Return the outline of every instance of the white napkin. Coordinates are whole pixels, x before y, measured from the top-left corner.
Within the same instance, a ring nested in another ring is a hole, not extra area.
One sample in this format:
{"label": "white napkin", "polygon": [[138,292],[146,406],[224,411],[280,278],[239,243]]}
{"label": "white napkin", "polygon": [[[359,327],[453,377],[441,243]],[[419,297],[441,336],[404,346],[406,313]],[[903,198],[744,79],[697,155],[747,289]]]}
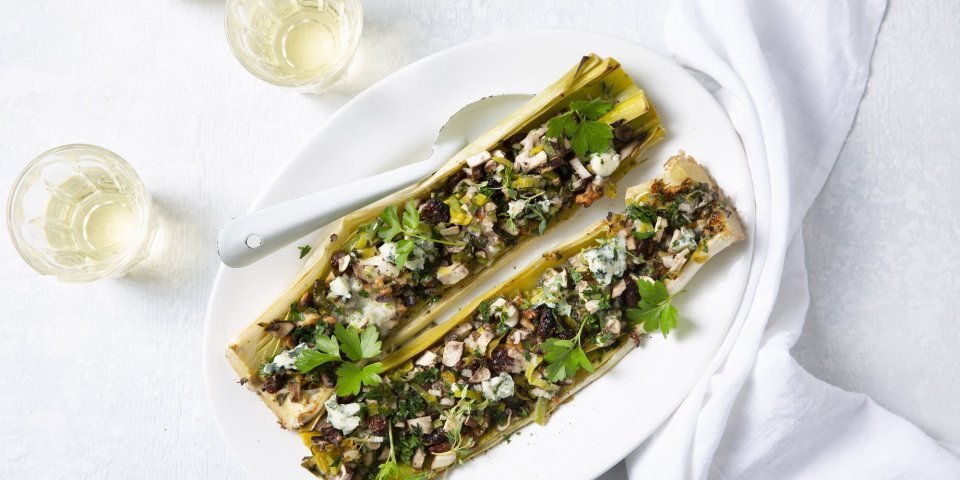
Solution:
{"label": "white napkin", "polygon": [[788,352],[800,333],[808,302],[807,280],[804,265],[800,222],[828,176],[851,126],[866,84],[876,36],[886,7],[886,0],[823,0],[818,2],[791,0],[675,0],[667,14],[666,41],[677,61],[698,72],[728,113],[745,146],[753,180],[757,204],[755,255],[744,300],[731,330],[706,374],[671,418],[651,438],[626,459],[630,479],[653,478],[778,478],[960,478],[960,461],[908,422],[881,408],[861,394],[847,393],[816,379],[798,366]]}

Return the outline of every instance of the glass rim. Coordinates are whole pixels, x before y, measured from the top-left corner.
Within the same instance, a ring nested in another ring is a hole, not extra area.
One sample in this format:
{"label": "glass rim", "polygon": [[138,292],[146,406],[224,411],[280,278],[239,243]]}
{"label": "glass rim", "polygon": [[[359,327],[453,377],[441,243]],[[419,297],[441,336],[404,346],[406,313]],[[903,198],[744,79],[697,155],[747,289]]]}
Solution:
{"label": "glass rim", "polygon": [[92,144],[72,143],[51,148],[38,155],[25,165],[13,182],[8,195],[5,213],[8,233],[15,250],[27,265],[42,275],[52,275],[64,282],[86,282],[121,274],[137,264],[138,253],[132,249],[121,257],[111,262],[111,267],[105,271],[85,274],[55,267],[30,255],[27,251],[33,252],[37,250],[23,241],[22,235],[18,230],[23,222],[15,221],[16,209],[22,196],[27,177],[35,172],[37,168],[43,161],[56,154],[72,150],[85,150],[92,151],[114,163],[110,168],[120,167],[135,183],[145,201],[139,207],[142,213],[139,226],[140,231],[136,240],[137,244],[148,245],[155,221],[151,197],[138,173],[123,157],[108,149]]}

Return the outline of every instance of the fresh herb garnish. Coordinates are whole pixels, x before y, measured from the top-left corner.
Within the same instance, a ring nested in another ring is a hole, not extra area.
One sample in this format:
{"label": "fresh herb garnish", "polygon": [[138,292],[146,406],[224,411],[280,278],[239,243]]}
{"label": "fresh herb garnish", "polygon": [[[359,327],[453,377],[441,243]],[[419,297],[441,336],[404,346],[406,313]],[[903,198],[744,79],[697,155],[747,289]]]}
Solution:
{"label": "fresh herb garnish", "polygon": [[485,301],[480,303],[478,309],[479,315],[481,322],[486,323],[490,321],[490,304]]}
{"label": "fresh herb garnish", "polygon": [[398,395],[393,413],[390,416],[393,423],[402,422],[415,417],[420,416],[420,412],[424,411],[427,405],[425,400],[419,393],[415,392],[405,391],[402,395]]}
{"label": "fresh herb garnish", "polygon": [[394,263],[398,269],[402,269],[415,246],[413,240],[408,239],[404,239],[396,242],[396,248],[394,252]]}
{"label": "fresh herb garnish", "polygon": [[334,361],[341,361],[339,345],[336,338],[330,337],[323,335],[316,335],[316,347],[312,349],[303,349],[295,360],[296,367],[299,372],[306,373],[324,364]]}
{"label": "fresh herb garnish", "polygon": [[[389,431],[389,453],[385,462],[380,465],[375,480],[425,480],[427,476],[426,472],[413,473],[409,467],[399,465],[397,461],[397,450],[394,446],[393,431],[393,426],[391,425]],[[407,462],[412,458],[413,454],[417,449],[422,447],[422,443],[418,436],[401,436],[399,452],[402,461]]]}
{"label": "fresh herb garnish", "polygon": [[656,233],[653,227],[655,227],[657,215],[656,211],[648,205],[627,205],[627,213],[628,217],[641,225],[646,225],[647,231],[635,230],[631,233],[636,240],[645,240],[653,237]]}
{"label": "fresh herb garnish", "polygon": [[629,218],[633,220],[651,224],[655,224],[656,212],[650,205],[639,205],[633,204],[627,206],[627,213]]}
{"label": "fresh herb garnish", "polygon": [[638,289],[641,299],[636,308],[628,309],[626,313],[628,319],[635,324],[641,324],[646,332],[651,332],[659,329],[665,337],[673,329],[677,327],[678,321],[677,309],[672,304],[673,295],[670,295],[662,281],[650,282],[642,279],[637,281]]}
{"label": "fresh herb garnish", "polygon": [[362,385],[369,386],[381,384],[382,380],[379,374],[383,372],[383,367],[382,363],[378,362],[361,367],[357,364],[352,362],[345,362],[340,365],[335,372],[338,378],[336,389],[338,396],[355,395],[359,393]]}
{"label": "fresh herb garnish", "polygon": [[422,438],[422,432],[418,426],[414,426],[408,434],[400,436],[397,443],[396,450],[396,456],[401,462],[409,464],[418,450],[425,447]]}
{"label": "fresh herb garnish", "polygon": [[462,243],[452,242],[430,237],[430,232],[423,232],[425,224],[421,224],[420,216],[418,211],[412,202],[406,202],[402,216],[402,220],[395,205],[387,206],[379,217],[383,222],[378,229],[377,234],[385,242],[390,242],[399,234],[405,237],[397,242],[396,250],[395,263],[398,268],[402,268],[414,247],[413,238],[434,243],[456,246],[464,245]]}
{"label": "fresh herb garnish", "polygon": [[345,327],[338,322],[335,326],[335,336],[340,342],[342,350],[350,360],[355,361],[375,357],[381,353],[381,341],[378,340],[379,334],[376,327],[372,325],[368,326],[362,331],[352,327]]}
{"label": "fresh herb garnish", "polygon": [[412,232],[417,232],[420,228],[420,219],[419,212],[413,204],[414,203],[408,201],[405,205],[402,220],[402,226],[405,231]]}
{"label": "fresh herb garnish", "polygon": [[514,170],[508,166],[504,168],[502,173],[503,185],[501,189],[507,199],[514,199],[518,198],[517,191],[511,187],[513,183]]}
{"label": "fresh herb garnish", "polygon": [[593,152],[601,153],[607,151],[610,141],[613,137],[613,129],[608,123],[597,121],[613,107],[613,103],[599,99],[587,101],[577,101],[571,102],[569,111],[548,120],[546,136],[550,138],[560,138],[565,136],[570,139],[573,150],[580,158],[585,158],[588,153]]}
{"label": "fresh herb garnish", "polygon": [[680,210],[680,206],[682,203],[682,199],[678,198],[666,206],[665,216],[668,221],[668,225],[674,228],[678,228],[688,223],[689,222],[684,213]]}
{"label": "fresh herb garnish", "polygon": [[418,384],[422,385],[432,383],[439,379],[439,369],[435,367],[430,367],[416,372],[414,375],[413,381]]}
{"label": "fresh herb garnish", "polygon": [[[381,343],[377,327],[371,325],[361,331],[353,327],[346,327],[338,323],[335,327],[333,337],[318,333],[315,338],[315,347],[302,350],[295,360],[298,372],[306,373],[322,365],[332,362],[341,362],[335,373],[338,379],[336,389],[338,396],[344,396],[359,393],[361,385],[369,386],[380,384],[382,380],[379,375],[383,370],[383,365],[379,362],[361,366],[359,362],[378,356],[381,352]],[[343,359],[341,355],[345,355],[349,361]]]}
{"label": "fresh herb garnish", "polygon": [[387,460],[379,466],[378,472],[376,476],[376,480],[397,480],[401,478],[401,472],[397,462],[393,444],[393,428],[391,424],[389,431],[389,454]]}
{"label": "fresh herb garnish", "polygon": [[546,229],[548,224],[548,221],[546,217],[546,213],[537,203],[529,202],[528,198],[527,209],[528,213],[524,217],[525,219],[534,220],[539,220],[537,231],[538,235],[542,236]]}
{"label": "fresh herb garnish", "polygon": [[302,259],[312,250],[312,248],[309,244],[302,246],[296,248],[298,248],[300,252],[299,254],[299,258]]}
{"label": "fresh herb garnish", "polygon": [[403,230],[398,215],[396,206],[392,205],[389,206],[381,213],[380,218],[383,222],[377,232],[379,237],[386,242],[392,241],[395,236],[402,233]]}
{"label": "fresh herb garnish", "polygon": [[459,400],[455,406],[448,412],[446,422],[444,426],[450,447],[449,451],[453,452],[457,452],[471,448],[474,443],[474,439],[468,436],[465,439],[462,434],[462,428],[464,423],[470,416],[474,409],[474,400],[467,397],[468,389],[464,388],[459,395]]}
{"label": "fresh herb garnish", "polygon": [[569,339],[548,338],[541,346],[545,359],[548,363],[546,373],[548,381],[555,383],[574,376],[581,367],[591,373],[594,369],[582,347],[581,336],[586,321],[585,317],[581,322],[575,338]]}
{"label": "fresh herb garnish", "polygon": [[296,322],[303,320],[303,315],[301,311],[300,311],[296,302],[292,302],[290,306],[288,314],[286,320],[297,323]]}

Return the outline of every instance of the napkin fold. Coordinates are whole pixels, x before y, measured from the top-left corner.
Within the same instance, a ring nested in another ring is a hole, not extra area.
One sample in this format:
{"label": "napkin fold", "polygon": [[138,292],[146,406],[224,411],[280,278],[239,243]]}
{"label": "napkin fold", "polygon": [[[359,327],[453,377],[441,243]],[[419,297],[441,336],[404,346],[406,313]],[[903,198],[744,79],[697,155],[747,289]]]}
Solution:
{"label": "napkin fold", "polygon": [[667,44],[676,60],[699,75],[728,114],[743,143],[751,172],[756,199],[755,250],[746,292],[730,332],[704,376],[671,418],[626,460],[629,478],[738,478],[960,478],[960,461],[913,425],[883,409],[863,395],[845,392],[811,376],[788,353],[801,331],[809,299],[800,228],[802,219],[826,180],[851,127],[869,75],[870,61],[887,0],[835,0],[818,2],[779,0],[675,0],[669,9],[665,28]]}

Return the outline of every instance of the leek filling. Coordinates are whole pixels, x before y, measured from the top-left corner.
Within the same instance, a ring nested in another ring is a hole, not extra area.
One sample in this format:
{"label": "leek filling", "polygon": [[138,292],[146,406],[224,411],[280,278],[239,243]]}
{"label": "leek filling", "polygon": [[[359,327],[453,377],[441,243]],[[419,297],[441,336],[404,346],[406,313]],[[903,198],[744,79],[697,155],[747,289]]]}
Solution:
{"label": "leek filling", "polygon": [[[724,229],[728,215],[717,189],[688,179],[671,187],[655,179],[649,192],[623,214],[610,214],[603,236],[557,266],[543,271],[536,284],[481,303],[467,322],[452,327],[444,338],[420,352],[404,365],[384,374],[382,383],[364,387],[348,401],[360,405],[358,426],[346,433],[325,420],[303,433],[315,454],[304,462],[323,472],[350,472],[352,479],[374,479],[385,467],[410,474],[442,470],[464,458],[476,447],[518,421],[534,416],[538,422],[545,421],[548,405],[574,383],[578,367],[564,373],[557,370],[550,343],[582,346],[586,371],[608,351],[630,341],[637,341],[644,324],[629,321],[628,313],[642,301],[638,282],[661,282],[677,278],[685,262],[696,261],[697,252],[705,253],[706,241]],[[451,190],[465,192],[476,184],[466,183]]]}
{"label": "leek filling", "polygon": [[[621,148],[644,137],[645,132],[633,130],[628,123],[618,122],[606,128],[617,130],[617,135],[606,142],[602,152],[591,151],[580,160],[566,135],[547,136],[547,123],[502,142],[497,149],[476,154],[466,160],[466,167],[450,176],[444,185],[424,196],[384,210],[380,217],[358,228],[331,259],[331,273],[320,280],[289,311],[286,317],[263,326],[284,341],[285,347],[276,356],[282,359],[295,346],[313,342],[317,335],[331,335],[335,324],[345,324],[360,330],[374,325],[383,339],[403,318],[406,311],[431,304],[464,279],[490,266],[498,256],[525,237],[542,234],[554,218],[572,204],[590,205],[608,189],[609,177],[619,167]],[[258,372],[266,392],[275,393],[292,381],[302,391],[334,386],[336,361],[301,373],[293,362],[274,362],[267,357]],[[605,109],[611,108],[614,102],[605,102]]]}

